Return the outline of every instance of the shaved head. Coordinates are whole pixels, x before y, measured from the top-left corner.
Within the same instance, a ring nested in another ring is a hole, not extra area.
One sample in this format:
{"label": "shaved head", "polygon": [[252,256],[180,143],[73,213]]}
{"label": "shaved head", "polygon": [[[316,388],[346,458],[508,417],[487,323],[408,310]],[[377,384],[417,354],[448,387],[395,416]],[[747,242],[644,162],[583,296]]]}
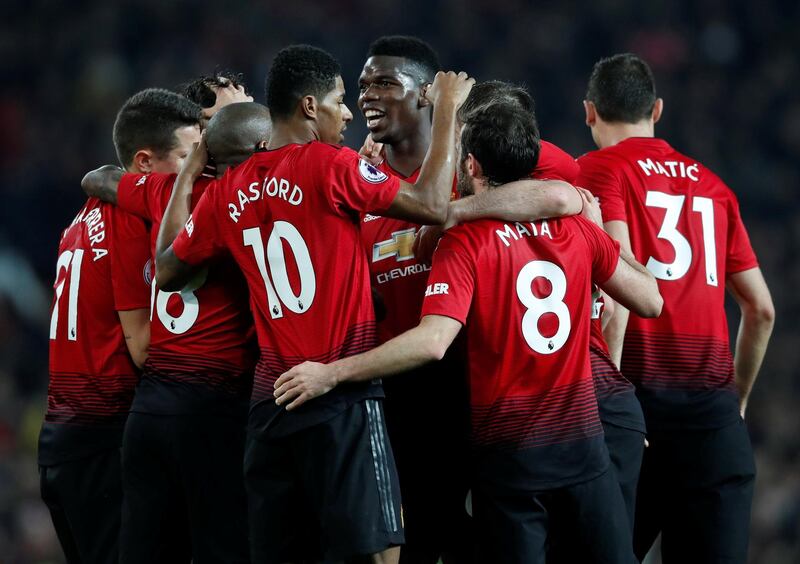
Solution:
{"label": "shaved head", "polygon": [[226,165],[233,166],[242,162],[251,156],[259,143],[263,141],[268,141],[271,133],[271,123],[269,110],[263,105],[252,102],[242,102],[228,105],[219,110],[208,123],[206,130],[206,139],[209,155],[213,158],[217,165]]}

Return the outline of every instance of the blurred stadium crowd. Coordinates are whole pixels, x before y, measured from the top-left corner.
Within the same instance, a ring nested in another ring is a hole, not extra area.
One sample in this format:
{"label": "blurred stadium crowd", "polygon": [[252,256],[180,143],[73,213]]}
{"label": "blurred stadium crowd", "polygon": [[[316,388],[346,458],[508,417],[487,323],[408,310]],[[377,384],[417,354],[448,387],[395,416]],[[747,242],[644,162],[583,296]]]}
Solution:
{"label": "blurred stadium crowd", "polygon": [[[256,101],[262,101],[267,63],[280,47],[302,41],[326,48],[341,59],[350,108],[355,110],[356,82],[370,41],[384,33],[411,33],[425,38],[436,48],[445,67],[468,72],[480,80],[494,78],[525,83],[536,98],[542,135],[577,156],[593,147],[581,105],[591,66],[598,58],[622,51],[636,52],[651,64],[666,111],[656,133],[716,171],[740,197],[742,213],[774,298],[778,316],[771,344],[747,413],[758,465],[750,557],[752,563],[800,562],[800,378],[800,293],[800,206],[796,201],[800,177],[800,40],[794,24],[800,23],[800,3],[788,2],[596,0],[585,4],[575,1],[476,0],[467,8],[456,0],[390,2],[386,0],[360,0],[224,3],[201,0],[74,1],[33,0],[5,5],[0,37],[0,122],[6,132],[0,136],[0,534],[0,564],[62,562],[46,506],[40,500],[35,448],[46,402],[47,368],[46,328],[58,238],[81,204],[80,177],[91,168],[116,161],[110,132],[117,109],[129,95],[149,85],[175,88],[193,77],[226,67],[242,73]],[[358,147],[367,132],[358,114],[347,132],[347,144]],[[732,328],[738,321],[738,312],[729,310]]]}

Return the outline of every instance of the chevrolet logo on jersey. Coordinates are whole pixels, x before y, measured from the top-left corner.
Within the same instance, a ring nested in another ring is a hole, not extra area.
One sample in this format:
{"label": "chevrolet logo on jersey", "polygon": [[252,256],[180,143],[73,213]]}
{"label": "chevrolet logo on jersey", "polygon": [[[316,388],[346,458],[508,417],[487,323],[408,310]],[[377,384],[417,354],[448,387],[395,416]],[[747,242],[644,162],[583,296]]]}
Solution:
{"label": "chevrolet logo on jersey", "polygon": [[413,251],[413,245],[416,231],[416,227],[394,232],[391,239],[375,243],[373,247],[373,262],[377,262],[387,258],[396,257],[397,261],[409,260],[414,258]]}

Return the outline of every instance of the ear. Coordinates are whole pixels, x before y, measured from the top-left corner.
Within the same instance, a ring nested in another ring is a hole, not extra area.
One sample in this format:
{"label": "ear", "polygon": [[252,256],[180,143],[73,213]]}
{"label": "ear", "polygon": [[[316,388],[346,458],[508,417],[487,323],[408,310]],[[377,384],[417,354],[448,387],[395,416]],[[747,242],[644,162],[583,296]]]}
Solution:
{"label": "ear", "polygon": [[657,123],[660,119],[663,111],[663,98],[657,98],[654,105],[652,114],[652,118],[653,124]]}
{"label": "ear", "polygon": [[483,176],[481,164],[473,154],[469,153],[467,156],[467,172],[471,178],[479,178]]}
{"label": "ear", "polygon": [[421,108],[428,107],[431,105],[430,101],[426,98],[425,94],[427,89],[430,88],[431,84],[430,82],[425,82],[419,86],[418,93],[418,107]]}
{"label": "ear", "polygon": [[583,100],[583,104],[585,112],[585,124],[590,127],[592,127],[596,124],[597,118],[597,113],[595,105],[592,101]]}
{"label": "ear", "polygon": [[141,149],[136,152],[133,158],[132,163],[134,170],[139,173],[147,174],[151,172],[154,165],[153,161],[154,159],[154,153],[148,149]]}
{"label": "ear", "polygon": [[316,99],[313,95],[308,95],[303,97],[300,101],[300,107],[302,112],[305,117],[312,120],[316,119],[317,115],[318,105]]}

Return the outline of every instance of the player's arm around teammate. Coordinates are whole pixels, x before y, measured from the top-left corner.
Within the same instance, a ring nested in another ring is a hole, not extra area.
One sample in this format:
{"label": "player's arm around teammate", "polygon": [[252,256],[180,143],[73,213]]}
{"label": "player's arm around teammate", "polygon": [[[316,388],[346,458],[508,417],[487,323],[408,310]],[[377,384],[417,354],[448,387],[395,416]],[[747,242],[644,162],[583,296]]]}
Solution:
{"label": "player's arm around teammate", "polygon": [[[425,224],[439,224],[446,220],[452,182],[455,172],[456,148],[456,112],[468,95],[474,80],[462,72],[439,72],[425,95],[434,106],[432,133],[432,141],[417,180],[414,184],[401,181],[400,188],[390,206],[383,215]],[[156,256],[157,278],[162,288],[170,290],[180,289],[181,285],[194,271],[193,267],[177,258],[172,250],[171,241],[163,240],[161,245],[168,245]],[[301,110],[316,118],[315,103]],[[173,223],[178,219],[168,217],[174,212],[168,209],[163,223]],[[346,123],[352,119],[352,114],[348,111],[342,114],[342,120]],[[284,140],[274,138],[269,142],[279,147]],[[198,174],[195,167],[190,174]]]}
{"label": "player's arm around teammate", "polygon": [[[342,382],[362,381],[405,372],[429,362],[441,359],[461,329],[461,323],[449,317],[437,315],[425,315],[418,326],[368,352],[338,360],[330,364],[305,362],[284,373],[275,383],[275,402],[290,410],[298,407],[307,401],[328,392]],[[607,294],[642,317],[656,317],[660,314],[663,303],[655,278],[628,253],[622,251],[615,272],[602,286]]]}

